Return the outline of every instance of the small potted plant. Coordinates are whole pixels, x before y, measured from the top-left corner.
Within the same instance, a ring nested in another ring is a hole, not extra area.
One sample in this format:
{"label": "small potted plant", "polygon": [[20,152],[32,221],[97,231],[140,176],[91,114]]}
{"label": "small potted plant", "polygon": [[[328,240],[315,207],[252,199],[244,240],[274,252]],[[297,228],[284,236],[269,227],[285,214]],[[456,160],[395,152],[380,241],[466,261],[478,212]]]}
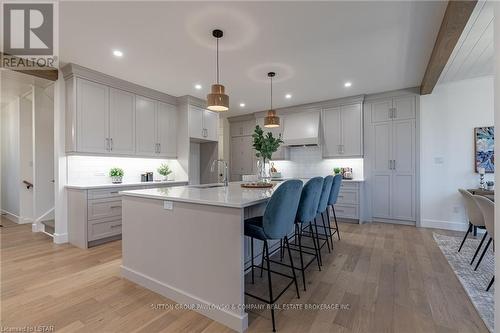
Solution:
{"label": "small potted plant", "polygon": [[123,169],[115,167],[115,168],[110,169],[109,175],[111,178],[113,184],[118,184],[122,183],[122,179],[124,175],[124,173]]}
{"label": "small potted plant", "polygon": [[341,168],[337,167],[334,168],[334,173],[335,175],[340,174],[341,174],[342,170]]}
{"label": "small potted plant", "polygon": [[162,180],[166,181],[168,180],[168,176],[172,173],[172,171],[166,163],[162,163],[158,169],[157,168],[158,173],[164,177],[164,179]]}

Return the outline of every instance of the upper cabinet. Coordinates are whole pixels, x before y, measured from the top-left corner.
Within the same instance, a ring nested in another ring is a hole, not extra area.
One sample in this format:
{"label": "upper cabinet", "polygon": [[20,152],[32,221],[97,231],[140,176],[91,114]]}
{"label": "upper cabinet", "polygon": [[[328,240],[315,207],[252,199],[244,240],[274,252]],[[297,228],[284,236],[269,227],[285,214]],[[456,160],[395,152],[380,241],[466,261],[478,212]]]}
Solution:
{"label": "upper cabinet", "polygon": [[363,127],[362,106],[361,102],[356,104],[346,105],[322,110],[323,149],[323,158],[342,158],[363,157]]}
{"label": "upper cabinet", "polygon": [[218,114],[214,112],[194,106],[190,105],[189,108],[189,129],[190,137],[202,141],[218,141]]}
{"label": "upper cabinet", "polygon": [[377,100],[370,102],[371,112],[371,122],[374,123],[381,122],[385,122],[391,120],[398,120],[415,119],[415,96],[402,96],[393,98]]}
{"label": "upper cabinet", "polygon": [[145,97],[126,91],[79,77],[73,76],[66,80],[67,102],[66,127],[66,151],[70,153],[93,153],[109,155],[140,156],[171,158],[177,158],[177,109],[175,105],[167,104],[157,100]]}

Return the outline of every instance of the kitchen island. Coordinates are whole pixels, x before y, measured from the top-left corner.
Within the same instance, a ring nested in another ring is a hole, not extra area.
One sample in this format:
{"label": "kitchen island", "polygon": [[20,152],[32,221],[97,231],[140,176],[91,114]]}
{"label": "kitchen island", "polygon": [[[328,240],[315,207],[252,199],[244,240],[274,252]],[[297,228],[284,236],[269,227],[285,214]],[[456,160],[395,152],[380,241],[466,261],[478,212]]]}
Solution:
{"label": "kitchen island", "polygon": [[120,192],[122,196],[122,240],[123,252],[122,275],[126,278],[205,315],[235,330],[242,332],[248,327],[248,317],[243,307],[244,303],[245,240],[244,233],[244,218],[262,214],[268,200],[274,191],[283,182],[275,182],[274,188],[262,189],[243,189],[240,182],[233,182],[226,187],[220,184],[146,189]]}

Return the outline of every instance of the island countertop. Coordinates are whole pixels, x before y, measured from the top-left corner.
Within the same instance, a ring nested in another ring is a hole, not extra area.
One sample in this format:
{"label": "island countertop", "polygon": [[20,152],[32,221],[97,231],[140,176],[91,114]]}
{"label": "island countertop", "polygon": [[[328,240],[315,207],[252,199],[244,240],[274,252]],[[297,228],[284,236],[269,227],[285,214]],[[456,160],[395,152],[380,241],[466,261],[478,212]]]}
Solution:
{"label": "island countertop", "polygon": [[244,208],[267,201],[275,190],[283,181],[273,181],[274,188],[256,189],[242,188],[241,185],[244,182],[230,182],[227,187],[219,184],[215,187],[210,187],[216,184],[179,186],[171,187],[124,191],[120,192],[121,195],[169,201],[193,203],[216,206],[238,208]]}

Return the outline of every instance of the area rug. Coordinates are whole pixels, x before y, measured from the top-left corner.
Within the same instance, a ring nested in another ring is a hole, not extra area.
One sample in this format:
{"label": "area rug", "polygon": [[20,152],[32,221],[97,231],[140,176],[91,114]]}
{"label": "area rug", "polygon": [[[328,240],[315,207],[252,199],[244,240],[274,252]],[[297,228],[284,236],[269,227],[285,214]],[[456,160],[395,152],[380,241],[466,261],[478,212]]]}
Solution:
{"label": "area rug", "polygon": [[[494,272],[494,262],[493,245],[490,246],[477,271],[474,271],[475,264],[482,252],[481,249],[473,265],[469,264],[480,241],[480,237],[476,238],[468,238],[465,242],[460,253],[457,251],[460,245],[462,238],[433,233],[433,237],[459,279],[465,290],[490,332],[494,332],[494,293],[495,283],[487,293],[486,289]],[[483,244],[483,249],[487,242],[487,238]]]}

